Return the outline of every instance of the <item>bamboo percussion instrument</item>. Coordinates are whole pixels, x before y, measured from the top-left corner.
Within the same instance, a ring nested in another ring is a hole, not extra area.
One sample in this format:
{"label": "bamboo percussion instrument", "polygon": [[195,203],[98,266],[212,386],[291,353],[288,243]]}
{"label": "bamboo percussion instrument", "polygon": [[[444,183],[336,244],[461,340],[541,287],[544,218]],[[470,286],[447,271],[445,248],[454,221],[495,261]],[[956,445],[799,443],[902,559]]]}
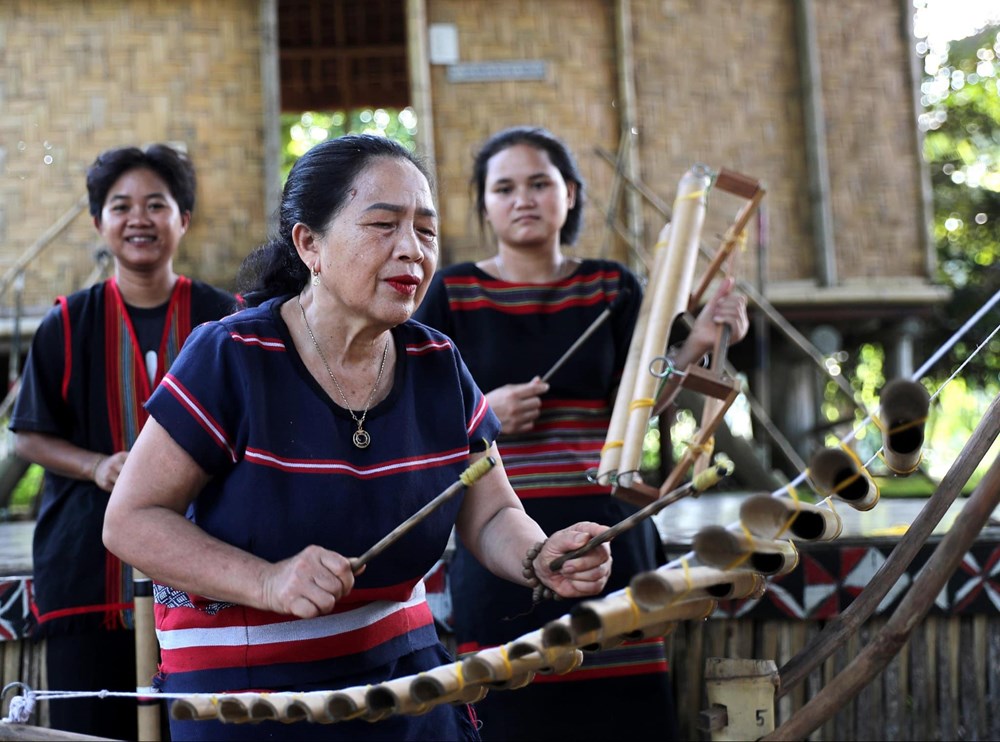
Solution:
{"label": "bamboo percussion instrument", "polygon": [[811,458],[808,471],[808,478],[817,492],[824,496],[834,496],[860,511],[867,511],[875,507],[879,499],[879,491],[877,485],[857,459],[842,449],[834,448],[827,448],[817,451]]}
{"label": "bamboo percussion instrument", "polygon": [[714,567],[697,566],[686,569],[664,568],[636,574],[629,583],[635,602],[643,609],[649,611],[690,601],[759,598],[764,594],[766,587],[765,579],[757,572],[722,570]]}
{"label": "bamboo percussion instrument", "polygon": [[732,473],[734,466],[728,459],[719,459],[711,468],[696,476],[692,481],[652,502],[590,540],[582,546],[557,558],[550,563],[549,568],[554,572],[558,571],[566,561],[584,555],[600,545],[629,530],[689,493],[699,493],[718,483],[722,479]]}
{"label": "bamboo percussion instrument", "polygon": [[843,526],[842,519],[835,511],[808,503],[794,501],[790,498],[770,496],[762,494],[747,499],[741,504],[740,519],[744,526],[755,536],[771,539],[787,537],[805,541],[831,541],[841,534]]}
{"label": "bamboo percussion instrument", "polygon": [[693,546],[694,551],[700,561],[707,565],[729,570],[750,570],[769,576],[785,574],[792,571],[798,565],[798,553],[792,542],[753,538],[749,534],[731,531],[721,526],[709,526],[700,530],[694,537]]}
{"label": "bamboo percussion instrument", "polygon": [[436,509],[463,489],[470,486],[496,465],[495,458],[488,456],[484,456],[464,470],[458,479],[438,495],[386,535],[359,557],[349,559],[352,571],[356,573],[373,558],[377,556],[424,520]]}
{"label": "bamboo percussion instrument", "polygon": [[880,416],[883,439],[883,459],[890,470],[899,475],[912,474],[920,464],[924,439],[924,429],[931,399],[928,392],[920,382],[903,379],[896,379],[888,383],[880,392]]}
{"label": "bamboo percussion instrument", "polygon": [[641,343],[637,374],[630,399],[618,467],[617,480],[625,486],[640,480],[639,473],[643,442],[656,394],[657,379],[645,370],[663,353],[673,320],[686,309],[693,279],[701,233],[705,218],[707,193],[711,180],[708,168],[697,163],[680,178],[667,244],[657,246],[650,287],[644,299],[652,304],[645,335],[633,335],[633,341]]}
{"label": "bamboo percussion instrument", "polygon": [[541,378],[542,382],[547,382],[583,344],[605,322],[616,312],[620,309],[626,298],[631,295],[631,289],[625,288],[615,298],[598,316],[579,337],[564,353]]}

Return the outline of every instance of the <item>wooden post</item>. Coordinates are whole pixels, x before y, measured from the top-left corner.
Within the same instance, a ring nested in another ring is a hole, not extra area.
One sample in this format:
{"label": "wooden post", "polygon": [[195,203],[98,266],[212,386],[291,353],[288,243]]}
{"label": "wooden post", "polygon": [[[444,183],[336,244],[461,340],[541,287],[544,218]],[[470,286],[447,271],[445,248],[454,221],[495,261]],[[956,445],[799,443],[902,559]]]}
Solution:
{"label": "wooden post", "polygon": [[134,616],[134,629],[136,649],[136,692],[140,694],[137,711],[137,739],[150,742],[158,742],[160,738],[160,702],[154,693],[146,698],[140,695],[150,690],[151,681],[158,671],[159,657],[159,648],[155,632],[155,622],[153,610],[153,599],[152,580],[137,569],[133,568]]}
{"label": "wooden post", "polygon": [[706,660],[705,675],[707,696],[711,708],[702,712],[700,726],[711,733],[711,740],[755,740],[773,731],[775,723],[774,698],[779,679],[775,662],[770,660],[724,659],[711,657]]}

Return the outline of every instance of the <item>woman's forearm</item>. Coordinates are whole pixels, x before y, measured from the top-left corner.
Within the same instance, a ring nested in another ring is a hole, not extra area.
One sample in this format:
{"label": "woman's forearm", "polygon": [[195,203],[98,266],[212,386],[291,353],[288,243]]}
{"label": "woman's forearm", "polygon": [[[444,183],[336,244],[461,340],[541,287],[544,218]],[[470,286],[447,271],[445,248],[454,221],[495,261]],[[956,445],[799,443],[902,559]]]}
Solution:
{"label": "woman's forearm", "polygon": [[546,539],[546,535],[536,522],[527,515],[523,509],[507,507],[497,511],[480,532],[477,545],[469,547],[484,566],[498,576],[516,583],[527,585],[528,581],[524,578],[522,562],[527,552],[533,545]]}
{"label": "woman's forearm", "polygon": [[15,436],[15,453],[27,461],[37,464],[54,473],[64,477],[86,481],[94,479],[96,467],[106,456],[102,453],[82,448],[62,438],[46,434],[29,432],[17,432]]}
{"label": "woman's forearm", "polygon": [[217,600],[265,609],[261,588],[266,570],[271,566],[268,562],[211,536],[181,514],[165,507],[152,506],[133,509],[109,507],[104,525],[104,541],[107,548],[154,580],[176,589]]}

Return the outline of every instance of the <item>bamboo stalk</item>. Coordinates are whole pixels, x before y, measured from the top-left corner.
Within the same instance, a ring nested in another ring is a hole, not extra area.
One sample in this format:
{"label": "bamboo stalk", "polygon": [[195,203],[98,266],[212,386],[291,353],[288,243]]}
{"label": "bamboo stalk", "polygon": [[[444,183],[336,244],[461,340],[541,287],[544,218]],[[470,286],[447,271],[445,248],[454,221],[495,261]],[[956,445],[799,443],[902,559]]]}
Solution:
{"label": "bamboo stalk", "polygon": [[631,393],[619,466],[619,478],[626,487],[633,481],[641,481],[638,472],[641,460],[642,446],[652,407],[652,400],[656,395],[657,379],[648,370],[655,359],[663,354],[666,348],[672,321],[686,309],[697,259],[697,250],[706,210],[706,196],[710,181],[708,169],[696,164],[682,176],[679,183],[667,245],[657,251],[654,273],[656,283],[646,297],[652,306],[638,361],[635,383]]}
{"label": "bamboo stalk", "polygon": [[[602,449],[596,478],[599,484],[605,486],[613,484],[619,469],[622,449],[628,417],[628,406],[639,368],[639,359],[642,349],[642,338],[646,335],[652,304],[647,299],[648,293],[642,300],[630,343],[609,422],[605,443]],[[670,231],[668,226],[663,229]]]}

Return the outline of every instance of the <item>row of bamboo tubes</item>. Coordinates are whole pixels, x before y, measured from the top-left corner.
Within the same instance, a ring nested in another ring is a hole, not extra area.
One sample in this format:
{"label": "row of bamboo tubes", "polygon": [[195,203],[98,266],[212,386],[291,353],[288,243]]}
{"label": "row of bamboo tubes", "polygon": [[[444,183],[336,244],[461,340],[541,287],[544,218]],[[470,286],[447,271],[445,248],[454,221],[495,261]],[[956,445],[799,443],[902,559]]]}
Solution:
{"label": "row of bamboo tubes", "polygon": [[309,692],[190,694],[173,701],[170,714],[177,720],[218,720],[232,724],[274,720],[289,723],[304,721],[326,724],[358,719],[374,722],[394,714],[419,715],[442,703],[474,703],[491,691],[514,690],[529,684],[537,674],[564,674],[579,666],[586,651],[613,647],[625,641],[669,634],[679,622],[706,618],[715,609],[718,600],[761,596],[766,588],[763,577],[750,571],[728,572],[701,566],[688,570],[660,570],[636,575],[629,587],[599,599],[581,602],[564,616],[507,644],[479,651],[459,661],[421,673],[373,685],[349,687],[341,690]]}

